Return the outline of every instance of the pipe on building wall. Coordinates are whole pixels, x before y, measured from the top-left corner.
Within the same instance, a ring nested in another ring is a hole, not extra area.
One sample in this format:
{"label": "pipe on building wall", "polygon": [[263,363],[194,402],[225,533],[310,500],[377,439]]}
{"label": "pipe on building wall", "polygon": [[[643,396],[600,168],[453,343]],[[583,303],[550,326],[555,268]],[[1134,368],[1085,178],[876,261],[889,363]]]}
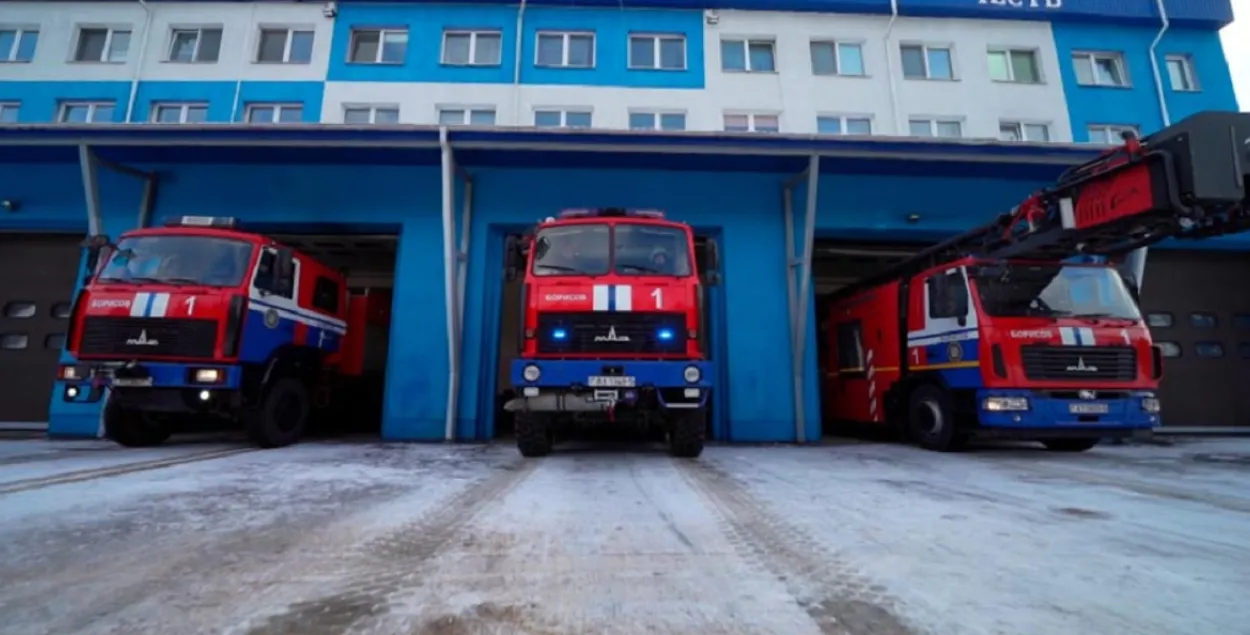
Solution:
{"label": "pipe on building wall", "polygon": [[456,262],[456,219],[454,213],[454,180],[455,176],[454,161],[447,126],[440,126],[439,135],[441,154],[443,242],[449,373],[448,374],[448,392],[445,425],[445,441],[455,441],[455,427],[458,403],[459,380],[458,337]]}
{"label": "pipe on building wall", "polygon": [[146,55],[146,50],[149,38],[149,31],[152,19],[152,12],[146,0],[138,0],[139,4],[145,13],[145,18],[143,26],[140,32],[140,41],[136,63],[132,78],[125,118],[126,123],[132,122],[132,117],[137,98],[137,92]]}
{"label": "pipe on building wall", "polygon": [[[1157,57],[1157,49],[1167,31],[1170,27],[1170,22],[1165,5],[1163,0],[1156,0],[1156,5],[1160,15],[1161,25],[1149,48],[1152,70],[1154,77],[1157,98],[1160,111],[1162,126],[1167,128],[1171,123],[1169,109],[1167,104],[1162,72],[1160,70]],[[1126,257],[1124,264],[1124,268],[1131,277],[1139,292],[1143,285],[1148,249],[1143,247],[1129,253]]]}
{"label": "pipe on building wall", "polygon": [[898,0],[891,0],[891,15],[883,39],[885,48],[887,68],[886,73],[888,80],[888,89],[891,108],[891,115],[892,123],[896,135],[902,135],[902,127],[900,121],[897,90],[897,84],[893,70],[893,55],[890,40],[895,23],[899,15]]}
{"label": "pipe on building wall", "polygon": [[[239,76],[236,80],[232,99],[231,112],[229,121],[234,124],[238,119],[238,112],[240,104],[241,87],[243,80],[244,70],[241,66],[239,70]],[[256,24],[257,3],[252,3],[249,24]],[[320,114],[318,114],[318,121],[320,118]],[[245,51],[249,50],[250,46]]]}
{"label": "pipe on building wall", "polygon": [[520,81],[522,63],[524,17],[527,4],[527,0],[521,0],[517,14],[514,56],[513,89],[513,125],[522,125],[520,109],[521,100],[520,93],[521,88]]}

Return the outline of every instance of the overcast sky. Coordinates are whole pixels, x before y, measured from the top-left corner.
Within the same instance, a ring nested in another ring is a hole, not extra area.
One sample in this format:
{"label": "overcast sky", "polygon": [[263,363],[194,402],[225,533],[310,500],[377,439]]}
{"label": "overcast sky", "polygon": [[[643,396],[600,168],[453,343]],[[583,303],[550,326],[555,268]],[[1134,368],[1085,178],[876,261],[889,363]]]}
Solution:
{"label": "overcast sky", "polygon": [[1231,71],[1241,111],[1250,112],[1250,0],[1232,0],[1235,22],[1222,30],[1221,34],[1226,55]]}

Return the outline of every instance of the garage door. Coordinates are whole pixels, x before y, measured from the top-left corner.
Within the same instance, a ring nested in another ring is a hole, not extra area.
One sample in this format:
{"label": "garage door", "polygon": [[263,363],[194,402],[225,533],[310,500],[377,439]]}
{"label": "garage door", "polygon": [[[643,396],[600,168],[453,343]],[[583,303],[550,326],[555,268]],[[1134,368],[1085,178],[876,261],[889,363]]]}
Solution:
{"label": "garage door", "polygon": [[1250,426],[1250,254],[1152,250],[1148,257],[1142,301],[1155,341],[1163,347],[1166,356],[1161,390],[1164,424],[1169,427],[1217,427]]}
{"label": "garage door", "polygon": [[46,422],[56,368],[63,345],[74,287],[80,263],[79,236],[23,234],[0,235],[0,329],[0,373],[5,378],[0,384],[0,422]]}

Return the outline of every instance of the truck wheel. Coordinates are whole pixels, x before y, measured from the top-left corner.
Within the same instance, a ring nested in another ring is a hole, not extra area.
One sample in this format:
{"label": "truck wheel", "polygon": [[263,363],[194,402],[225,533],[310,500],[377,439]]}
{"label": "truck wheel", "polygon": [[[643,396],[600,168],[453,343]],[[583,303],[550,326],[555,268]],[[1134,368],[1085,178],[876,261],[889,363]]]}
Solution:
{"label": "truck wheel", "polygon": [[668,434],[668,451],[671,456],[679,458],[698,458],[703,451],[706,432],[706,409],[695,409],[688,411],[673,413]]}
{"label": "truck wheel", "polygon": [[259,406],[245,413],[245,425],[249,436],[254,443],[263,448],[274,448],[286,446],[296,442],[302,437],[310,419],[312,409],[307,388],[298,379],[285,378],[279,380],[267,389]]}
{"label": "truck wheel", "polygon": [[123,408],[110,400],[105,409],[104,417],[105,437],[125,447],[149,447],[159,445],[166,441],[171,434],[168,426],[141,411]]}
{"label": "truck wheel", "polygon": [[523,457],[530,458],[536,458],[546,456],[551,452],[553,443],[552,433],[547,415],[531,412],[516,412],[514,418],[514,429],[518,450]]}
{"label": "truck wheel", "polygon": [[908,430],[912,439],[923,448],[938,452],[958,451],[966,445],[967,436],[959,432],[953,413],[950,395],[942,388],[929,384],[923,384],[916,387],[910,395],[908,413]]}
{"label": "truck wheel", "polygon": [[1056,452],[1083,452],[1091,449],[1098,444],[1099,439],[1095,438],[1068,438],[1064,439],[1047,439],[1042,442],[1048,450]]}

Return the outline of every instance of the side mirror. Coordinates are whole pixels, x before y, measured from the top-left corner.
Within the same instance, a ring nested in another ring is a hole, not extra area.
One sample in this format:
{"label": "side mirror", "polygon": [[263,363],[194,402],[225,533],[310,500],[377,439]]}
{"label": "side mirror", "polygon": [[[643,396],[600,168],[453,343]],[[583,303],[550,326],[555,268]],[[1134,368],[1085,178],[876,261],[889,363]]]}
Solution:
{"label": "side mirror", "polygon": [[519,277],[519,263],[521,259],[519,244],[519,238],[514,235],[508,235],[505,241],[504,254],[504,279],[508,282],[513,282]]}
{"label": "side mirror", "polygon": [[102,264],[107,262],[114,246],[110,239],[107,235],[95,235],[87,238],[79,244],[86,250],[86,273],[89,275],[94,275]]}
{"label": "side mirror", "polygon": [[720,284],[720,265],[719,250],[717,241],[709,238],[706,242],[706,249],[707,271],[705,275],[705,280],[708,285],[715,286]]}
{"label": "side mirror", "polygon": [[293,252],[290,248],[280,247],[276,249],[274,264],[274,287],[273,292],[284,295],[288,293],[293,289],[294,283],[294,257]]}
{"label": "side mirror", "polygon": [[1141,303],[1140,297],[1140,293],[1138,285],[1134,276],[1124,273],[1121,271],[1117,270],[1130,296],[1139,308]]}

